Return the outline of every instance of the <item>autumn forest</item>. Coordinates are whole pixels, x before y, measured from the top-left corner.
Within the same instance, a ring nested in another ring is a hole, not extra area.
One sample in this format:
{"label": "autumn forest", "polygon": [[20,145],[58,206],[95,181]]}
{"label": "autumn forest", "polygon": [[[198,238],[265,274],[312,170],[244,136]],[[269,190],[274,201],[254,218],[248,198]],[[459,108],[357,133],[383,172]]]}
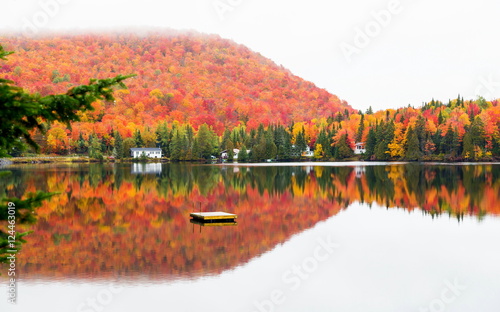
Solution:
{"label": "autumn forest", "polygon": [[[357,158],[368,160],[442,160],[455,161],[494,160],[500,158],[500,101],[481,98],[465,99],[459,95],[454,99],[444,101],[432,99],[418,107],[407,106],[381,111],[358,111],[336,96],[296,76],[281,66],[241,45],[214,35],[171,32],[144,36],[125,34],[61,36],[57,37],[32,39],[18,37],[0,37],[0,42],[7,50],[16,52],[0,63],[0,74],[26,90],[44,95],[64,92],[74,86],[87,83],[90,78],[106,78],[121,74],[137,74],[125,82],[128,88],[115,91],[115,102],[98,101],[93,104],[94,111],[80,113],[80,121],[72,124],[70,129],[60,123],[46,124],[45,131],[33,132],[33,138],[41,146],[39,153],[61,155],[87,155],[98,160],[106,157],[127,158],[131,147],[161,147],[165,156],[173,161],[208,159],[224,150],[250,150],[238,161],[286,160],[299,159],[304,151],[309,148],[317,160],[334,160],[353,159],[355,143],[362,142],[367,150]],[[12,150],[11,156],[28,155],[34,150]]]}

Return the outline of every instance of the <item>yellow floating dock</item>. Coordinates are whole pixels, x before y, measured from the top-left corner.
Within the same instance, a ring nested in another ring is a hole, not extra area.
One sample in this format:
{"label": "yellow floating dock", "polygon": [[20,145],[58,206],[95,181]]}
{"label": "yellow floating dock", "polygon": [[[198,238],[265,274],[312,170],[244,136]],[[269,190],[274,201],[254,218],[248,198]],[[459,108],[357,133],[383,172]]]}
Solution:
{"label": "yellow floating dock", "polygon": [[212,222],[221,221],[225,222],[232,221],[234,222],[238,215],[224,212],[200,212],[198,213],[191,213],[190,216],[195,220],[202,222]]}
{"label": "yellow floating dock", "polygon": [[193,219],[192,219],[189,221],[193,224],[201,226],[236,226],[237,224],[238,223],[231,219],[227,220],[221,220],[205,221],[201,221]]}

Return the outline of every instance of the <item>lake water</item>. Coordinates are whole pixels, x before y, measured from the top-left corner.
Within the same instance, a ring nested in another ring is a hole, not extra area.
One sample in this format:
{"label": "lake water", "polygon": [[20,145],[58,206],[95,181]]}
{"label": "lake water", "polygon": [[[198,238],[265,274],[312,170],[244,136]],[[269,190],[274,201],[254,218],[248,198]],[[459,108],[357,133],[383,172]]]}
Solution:
{"label": "lake water", "polygon": [[[7,304],[7,290],[0,293],[0,311],[244,311],[399,311],[500,311],[500,164],[463,164],[299,163],[248,166],[226,165],[145,164],[38,165],[8,167],[12,174],[0,180],[1,196],[21,196],[38,190],[60,192],[37,209],[37,222],[27,228],[33,230],[18,257],[17,270],[19,276],[17,305]],[[189,213],[195,211],[227,211],[238,215],[237,226],[201,226],[190,222]],[[6,267],[0,265],[0,282],[7,288]]]}

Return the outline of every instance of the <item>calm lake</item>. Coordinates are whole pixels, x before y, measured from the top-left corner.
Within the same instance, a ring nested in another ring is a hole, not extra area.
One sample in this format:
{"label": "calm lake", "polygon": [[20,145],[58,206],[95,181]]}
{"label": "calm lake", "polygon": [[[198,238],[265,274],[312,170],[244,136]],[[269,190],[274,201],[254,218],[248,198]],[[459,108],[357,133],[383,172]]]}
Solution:
{"label": "calm lake", "polygon": [[[113,164],[33,165],[8,167],[12,174],[0,179],[0,196],[19,197],[39,190],[59,193],[36,210],[37,222],[26,229],[33,230],[17,259],[18,284],[16,305],[8,304],[6,291],[0,292],[0,311],[223,311],[260,312],[283,311],[482,311],[500,311],[500,164],[297,163],[264,165]],[[224,211],[238,214],[237,225],[206,226],[190,223],[189,212]],[[7,288],[6,266],[0,266],[2,290]]]}

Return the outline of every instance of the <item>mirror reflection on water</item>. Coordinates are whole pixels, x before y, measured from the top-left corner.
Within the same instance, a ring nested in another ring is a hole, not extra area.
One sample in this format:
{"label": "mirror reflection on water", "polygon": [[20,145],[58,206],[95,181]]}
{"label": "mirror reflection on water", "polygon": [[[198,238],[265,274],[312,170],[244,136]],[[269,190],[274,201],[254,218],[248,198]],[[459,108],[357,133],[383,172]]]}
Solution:
{"label": "mirror reflection on water", "polygon": [[[11,311],[27,311],[40,305],[46,305],[57,296],[61,311],[93,311],[85,299],[103,293],[115,299],[100,307],[110,311],[158,310],[159,305],[173,311],[219,310],[226,311],[418,311],[422,309],[441,311],[441,305],[449,311],[499,311],[500,303],[496,295],[500,290],[499,274],[500,202],[500,164],[451,165],[447,164],[318,164],[309,163],[263,166],[151,164],[115,164],[15,166],[8,168],[13,174],[2,179],[0,185],[1,196],[21,196],[37,190],[60,192],[37,210],[37,223],[33,225],[17,264],[21,276],[18,305]],[[190,222],[189,212],[227,211],[238,215],[237,224],[230,226],[206,226]],[[107,289],[113,286],[125,287],[114,293]],[[220,295],[227,304],[220,305]],[[1,300],[2,312],[6,300]]]}

